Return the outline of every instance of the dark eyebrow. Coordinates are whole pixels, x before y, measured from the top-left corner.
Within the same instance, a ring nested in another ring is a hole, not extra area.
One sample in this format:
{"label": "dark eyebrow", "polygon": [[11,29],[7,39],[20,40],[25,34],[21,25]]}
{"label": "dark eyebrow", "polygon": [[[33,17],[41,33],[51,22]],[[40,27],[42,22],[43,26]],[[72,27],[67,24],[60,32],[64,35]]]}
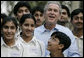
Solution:
{"label": "dark eyebrow", "polygon": [[4,26],[2,27],[4,28],[8,28],[8,26],[6,25]]}

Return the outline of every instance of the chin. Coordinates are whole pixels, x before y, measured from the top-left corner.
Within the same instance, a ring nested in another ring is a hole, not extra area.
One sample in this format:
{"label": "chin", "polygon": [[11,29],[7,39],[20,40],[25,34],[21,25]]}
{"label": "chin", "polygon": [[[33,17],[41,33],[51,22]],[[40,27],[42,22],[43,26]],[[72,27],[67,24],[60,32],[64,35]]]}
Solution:
{"label": "chin", "polygon": [[77,28],[84,28],[80,25],[78,26],[75,27]]}
{"label": "chin", "polygon": [[53,50],[50,49],[46,49],[51,52]]}
{"label": "chin", "polygon": [[38,26],[42,25],[40,22],[39,24],[35,24]]}
{"label": "chin", "polygon": [[14,38],[12,37],[6,37],[6,39],[10,40]]}
{"label": "chin", "polygon": [[46,49],[50,51],[50,49],[48,48]]}
{"label": "chin", "polygon": [[50,50],[51,48],[51,46],[49,46],[46,48]]}
{"label": "chin", "polygon": [[33,36],[30,34],[25,35],[28,37]]}
{"label": "chin", "polygon": [[52,23],[56,21],[54,20],[49,20],[49,22],[53,22]]}

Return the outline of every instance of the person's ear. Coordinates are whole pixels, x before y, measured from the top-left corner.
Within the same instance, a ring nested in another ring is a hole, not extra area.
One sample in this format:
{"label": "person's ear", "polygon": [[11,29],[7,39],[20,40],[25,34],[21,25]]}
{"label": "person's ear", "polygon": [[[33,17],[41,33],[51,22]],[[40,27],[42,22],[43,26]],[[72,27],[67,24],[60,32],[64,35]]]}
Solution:
{"label": "person's ear", "polygon": [[59,46],[59,49],[63,49],[64,47],[63,43],[62,45],[61,43]]}

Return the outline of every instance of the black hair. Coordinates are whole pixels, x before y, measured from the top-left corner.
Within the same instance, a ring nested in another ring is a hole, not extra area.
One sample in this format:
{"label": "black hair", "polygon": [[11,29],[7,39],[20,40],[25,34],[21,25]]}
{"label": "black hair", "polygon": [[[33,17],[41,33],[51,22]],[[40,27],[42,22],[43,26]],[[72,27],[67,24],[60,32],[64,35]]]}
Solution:
{"label": "black hair", "polygon": [[[4,13],[1,13],[2,22],[3,22],[4,18],[8,16]],[[2,25],[2,23],[0,24]]]}
{"label": "black hair", "polygon": [[13,11],[15,16],[16,14],[17,16],[17,12],[19,8],[24,6],[28,8],[31,13],[31,8],[29,3],[25,1],[22,1],[18,2],[15,6]]}
{"label": "black hair", "polygon": [[72,21],[74,16],[80,13],[83,13],[83,9],[76,9],[72,11],[71,16],[71,21]]}
{"label": "black hair", "polygon": [[33,15],[31,14],[25,14],[21,17],[20,22],[21,26],[27,18],[32,18],[33,19],[35,24],[36,24],[36,21]]}
{"label": "black hair", "polygon": [[63,44],[64,45],[64,49],[63,47],[62,52],[68,48],[69,48],[70,44],[71,46],[71,41],[69,37],[64,33],[59,31],[52,33],[51,38],[54,34],[56,39],[57,37],[60,42],[59,44]]}
{"label": "black hair", "polygon": [[39,11],[43,14],[44,11],[42,6],[34,6],[36,7],[32,8],[32,15],[34,15],[36,11]]}
{"label": "black hair", "polygon": [[17,28],[18,24],[15,18],[10,16],[6,16],[8,17],[4,18],[4,20],[3,20],[1,28],[3,28],[4,24],[6,24],[6,22],[8,22],[12,21],[14,24],[17,30]]}
{"label": "black hair", "polygon": [[1,16],[2,20],[3,19],[8,16],[4,13],[2,13]]}
{"label": "black hair", "polygon": [[70,16],[70,11],[68,7],[64,5],[61,5],[62,9],[65,9],[67,12],[69,18]]}

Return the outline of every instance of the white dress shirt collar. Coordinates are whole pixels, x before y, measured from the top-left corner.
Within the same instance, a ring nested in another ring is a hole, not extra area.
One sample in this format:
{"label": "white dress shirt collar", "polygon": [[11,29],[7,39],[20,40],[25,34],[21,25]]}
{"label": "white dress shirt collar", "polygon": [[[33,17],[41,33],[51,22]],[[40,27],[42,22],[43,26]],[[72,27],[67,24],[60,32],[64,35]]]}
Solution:
{"label": "white dress shirt collar", "polygon": [[33,37],[28,43],[23,40],[21,36],[19,38],[22,43],[28,44],[32,43],[36,44],[36,40],[35,39],[37,38],[33,36]]}
{"label": "white dress shirt collar", "polygon": [[[83,39],[83,34],[80,38],[82,41]],[[78,37],[74,35],[76,39],[79,39]]]}
{"label": "white dress shirt collar", "polygon": [[6,44],[1,36],[1,46],[9,47],[13,48],[11,47],[15,47],[19,49],[20,49],[19,45],[20,47],[20,41],[19,40],[15,40],[15,44],[11,46],[6,45]]}
{"label": "white dress shirt collar", "polygon": [[[41,26],[36,28],[36,29],[40,28],[42,28],[38,30],[42,33],[47,31],[51,31],[47,29],[46,29],[44,25],[44,24]],[[56,28],[59,28],[59,25],[57,23],[56,26],[51,30],[59,30]]]}

